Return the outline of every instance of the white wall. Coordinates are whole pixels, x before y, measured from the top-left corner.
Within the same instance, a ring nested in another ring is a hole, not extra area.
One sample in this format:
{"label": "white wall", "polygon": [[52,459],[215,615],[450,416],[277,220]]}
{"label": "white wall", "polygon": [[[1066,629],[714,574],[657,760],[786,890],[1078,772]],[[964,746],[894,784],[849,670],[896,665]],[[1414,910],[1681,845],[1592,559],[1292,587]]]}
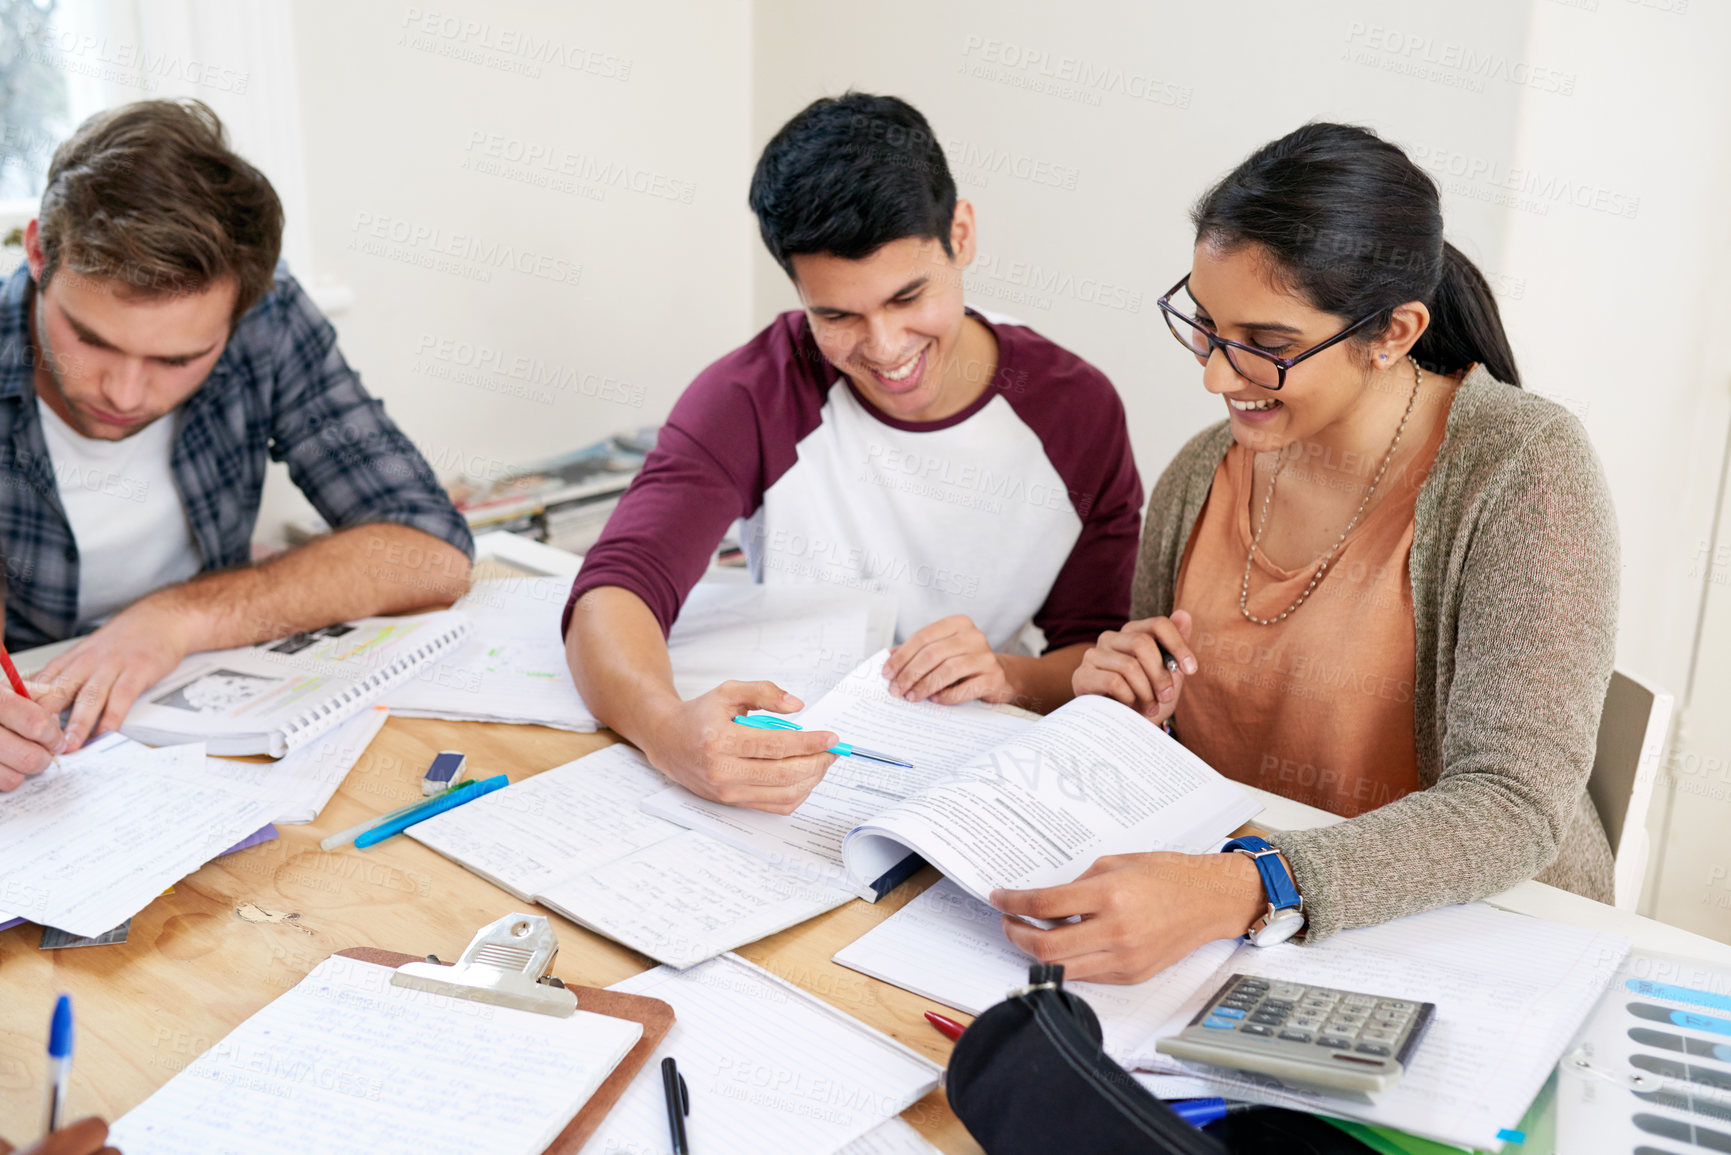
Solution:
{"label": "white wall", "polygon": [[[943,143],[962,194],[977,204],[982,256],[967,281],[971,303],[1015,316],[1103,368],[1125,398],[1136,456],[1147,489],[1182,442],[1223,413],[1159,318],[1154,300],[1188,271],[1192,236],[1186,213],[1198,196],[1253,149],[1313,118],[1364,124],[1404,144],[1433,151],[1512,148],[1520,90],[1502,83],[1476,95],[1384,70],[1386,54],[1367,49],[1372,25],[1464,40],[1483,53],[1519,58],[1527,28],[1527,6],[1499,0],[1472,0],[1440,13],[1431,5],[1332,0],[1298,6],[1261,0],[1224,6],[1130,1],[1068,5],[968,0],[937,5],[898,0],[873,5],[866,20],[856,6],[825,0],[757,0],[752,132],[756,148],[811,99],[852,89],[900,95],[922,110]],[[1496,274],[1504,220],[1496,206],[1469,202],[1449,205],[1448,225],[1455,242]],[[755,322],[798,304],[787,279],[757,246]],[[1031,280],[1070,288],[1054,292],[1029,288]],[[1063,80],[1086,70],[1092,85]],[[1347,58],[1367,51],[1370,64]]]}
{"label": "white wall", "polygon": [[[294,5],[314,259],[320,276],[353,289],[354,305],[337,318],[345,355],[443,476],[502,470],[633,426],[659,423],[693,373],[744,336],[748,322],[748,248],[755,236],[743,198],[752,154],[748,120],[749,10],[746,2],[546,4],[523,0],[417,5],[312,0]],[[279,470],[269,488],[261,536],[305,505]],[[529,271],[495,263],[507,248]]]}
{"label": "white wall", "polygon": [[[1731,395],[1731,346],[1723,337],[1727,255],[1731,255],[1731,223],[1724,212],[1726,180],[1731,174],[1731,81],[1721,63],[1731,39],[1731,8],[1685,0],[1600,0],[1593,11],[1544,1],[1532,5],[1530,56],[1579,77],[1570,96],[1533,92],[1522,102],[1518,139],[1507,153],[1482,148],[1479,157],[1521,193],[1509,209],[1503,265],[1524,291],[1505,303],[1505,317],[1530,386],[1559,399],[1582,418],[1605,465],[1618,505],[1623,551],[1619,662],[1681,695],[1686,687],[1702,588],[1702,548],[1711,530]],[[1496,191],[1487,177],[1459,182],[1477,196]]]}
{"label": "white wall", "polygon": [[[1731,82],[1721,63],[1731,36],[1731,9],[1681,0],[1604,0],[1592,11],[1541,3],[1533,10],[1532,51],[1579,71],[1582,80],[1569,100],[1528,100],[1508,166],[1529,172],[1528,185],[1572,183],[1588,207],[1551,200],[1544,214],[1525,201],[1510,213],[1508,264],[1526,281],[1527,293],[1508,310],[1524,367],[1583,418],[1604,461],[1618,501],[1624,560],[1619,661],[1675,693],[1683,710],[1648,825],[1657,846],[1644,909],[1669,922],[1731,942],[1731,892],[1726,851],[1731,777],[1731,663],[1722,646],[1731,612],[1731,568],[1709,546],[1731,405],[1731,345],[1724,340],[1722,320],[1731,301],[1731,224],[1724,212],[1724,190],[1731,179]],[[1621,214],[1593,208],[1585,190],[1598,190],[1634,207]],[[1695,677],[1689,676],[1704,588],[1709,591]]]}

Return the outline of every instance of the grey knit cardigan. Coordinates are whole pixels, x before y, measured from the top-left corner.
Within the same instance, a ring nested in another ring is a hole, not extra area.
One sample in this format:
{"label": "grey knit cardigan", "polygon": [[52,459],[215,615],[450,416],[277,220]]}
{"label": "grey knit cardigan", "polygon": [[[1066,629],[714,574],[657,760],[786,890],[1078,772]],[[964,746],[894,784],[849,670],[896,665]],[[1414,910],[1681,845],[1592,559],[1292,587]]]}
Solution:
{"label": "grey knit cardigan", "polygon": [[[1443,905],[1477,900],[1532,877],[1605,902],[1611,895],[1612,860],[1604,829],[1585,791],[1614,655],[1620,552],[1613,505],[1599,463],[1581,424],[1559,405],[1496,380],[1480,367],[1459,384],[1435,463],[1418,496],[1410,557],[1415,633],[1415,731],[1420,791],[1334,826],[1276,836],[1305,899],[1309,940]],[[1232,437],[1224,421],[1191,439],[1164,472],[1150,498],[1133,590],[1133,618],[1170,614],[1180,560]]]}

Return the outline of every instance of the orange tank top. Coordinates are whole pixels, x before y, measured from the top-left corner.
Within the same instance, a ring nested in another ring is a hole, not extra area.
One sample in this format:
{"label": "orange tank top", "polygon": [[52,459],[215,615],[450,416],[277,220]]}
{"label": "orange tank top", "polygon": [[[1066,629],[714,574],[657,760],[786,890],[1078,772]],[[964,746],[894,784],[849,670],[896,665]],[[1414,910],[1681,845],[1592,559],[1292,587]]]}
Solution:
{"label": "orange tank top", "polygon": [[[1226,776],[1340,815],[1354,817],[1423,787],[1417,772],[1414,708],[1415,633],[1409,561],[1416,501],[1447,428],[1445,412],[1421,451],[1399,474],[1392,473],[1381,483],[1386,494],[1347,538],[1327,573],[1305,603],[1276,626],[1254,625],[1239,612],[1240,589],[1254,531],[1250,507],[1254,455],[1234,443],[1216,470],[1208,500],[1186,547],[1176,583],[1175,606],[1193,615],[1191,643],[1200,671],[1187,679],[1173,720],[1182,743]],[[1294,571],[1277,567],[1258,550],[1253,561],[1247,605],[1252,615],[1272,619],[1299,598],[1315,572],[1315,562]],[[1324,483],[1337,476],[1296,459],[1283,466],[1278,484]]]}

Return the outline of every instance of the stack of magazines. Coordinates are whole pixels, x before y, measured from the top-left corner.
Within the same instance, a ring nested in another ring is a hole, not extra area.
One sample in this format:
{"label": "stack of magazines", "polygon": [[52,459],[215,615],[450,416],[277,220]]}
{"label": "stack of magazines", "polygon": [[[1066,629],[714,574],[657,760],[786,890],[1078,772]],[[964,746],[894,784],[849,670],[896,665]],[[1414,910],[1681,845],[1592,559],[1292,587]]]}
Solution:
{"label": "stack of magazines", "polygon": [[[597,541],[607,521],[655,443],[659,426],[647,426],[612,436],[594,444],[494,476],[461,478],[446,485],[448,492],[474,533],[501,530],[525,536],[582,555]],[[284,525],[287,545],[298,545],[330,531],[328,525],[314,515],[290,520]]]}
{"label": "stack of magazines", "polygon": [[449,486],[452,499],[473,531],[498,530],[520,533],[573,553],[585,553],[597,540],[607,520],[654,444],[657,427],[649,426],[615,436],[495,478],[464,478]]}

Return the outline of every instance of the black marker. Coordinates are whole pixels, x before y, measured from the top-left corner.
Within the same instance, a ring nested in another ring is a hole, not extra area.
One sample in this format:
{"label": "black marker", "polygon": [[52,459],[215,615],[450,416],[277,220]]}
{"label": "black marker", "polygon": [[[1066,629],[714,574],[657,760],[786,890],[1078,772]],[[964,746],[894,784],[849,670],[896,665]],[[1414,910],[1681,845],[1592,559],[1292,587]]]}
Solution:
{"label": "black marker", "polygon": [[674,1058],[670,1056],[662,1059],[661,1068],[670,1131],[671,1147],[674,1155],[689,1155],[690,1150],[685,1127],[685,1117],[690,1111],[689,1093],[685,1082],[679,1073]]}

